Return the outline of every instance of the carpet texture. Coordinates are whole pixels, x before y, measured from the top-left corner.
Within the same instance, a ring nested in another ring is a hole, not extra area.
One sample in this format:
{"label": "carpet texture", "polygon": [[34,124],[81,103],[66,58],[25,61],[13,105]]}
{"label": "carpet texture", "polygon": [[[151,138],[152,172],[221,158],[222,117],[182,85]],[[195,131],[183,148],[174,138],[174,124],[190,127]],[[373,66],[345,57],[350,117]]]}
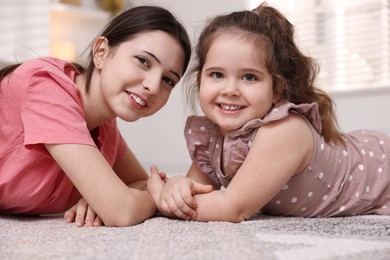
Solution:
{"label": "carpet texture", "polygon": [[157,259],[300,259],[333,259],[386,260],[390,259],[390,216],[360,216],[337,218],[297,218],[275,217],[258,215],[243,223],[212,222],[204,223],[199,222],[175,220],[162,217],[155,217],[133,227],[121,228],[110,228],[106,227],[94,228],[78,228],[73,224],[66,224],[61,216],[26,217],[0,216],[0,259]]}

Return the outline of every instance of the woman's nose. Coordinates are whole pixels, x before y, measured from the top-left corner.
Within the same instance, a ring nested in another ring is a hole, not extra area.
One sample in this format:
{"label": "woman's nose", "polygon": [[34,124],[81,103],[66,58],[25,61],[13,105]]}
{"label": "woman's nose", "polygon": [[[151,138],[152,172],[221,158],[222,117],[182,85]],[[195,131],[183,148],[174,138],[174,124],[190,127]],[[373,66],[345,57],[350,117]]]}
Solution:
{"label": "woman's nose", "polygon": [[161,76],[156,73],[155,73],[147,76],[144,80],[142,84],[144,88],[145,89],[151,94],[155,94],[158,92],[160,85],[161,80]]}

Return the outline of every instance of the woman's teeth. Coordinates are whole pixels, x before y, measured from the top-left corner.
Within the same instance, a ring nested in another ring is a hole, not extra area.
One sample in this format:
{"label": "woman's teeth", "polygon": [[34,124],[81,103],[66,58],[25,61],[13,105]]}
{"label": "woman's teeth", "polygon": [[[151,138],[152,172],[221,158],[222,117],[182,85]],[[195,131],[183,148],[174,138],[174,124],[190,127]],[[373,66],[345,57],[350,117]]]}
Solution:
{"label": "woman's teeth", "polygon": [[221,104],[220,106],[222,110],[231,111],[235,111],[240,109],[241,107],[242,106],[232,105],[225,105]]}
{"label": "woman's teeth", "polygon": [[139,97],[131,93],[130,92],[130,97],[138,104],[143,107],[146,106],[145,102]]}

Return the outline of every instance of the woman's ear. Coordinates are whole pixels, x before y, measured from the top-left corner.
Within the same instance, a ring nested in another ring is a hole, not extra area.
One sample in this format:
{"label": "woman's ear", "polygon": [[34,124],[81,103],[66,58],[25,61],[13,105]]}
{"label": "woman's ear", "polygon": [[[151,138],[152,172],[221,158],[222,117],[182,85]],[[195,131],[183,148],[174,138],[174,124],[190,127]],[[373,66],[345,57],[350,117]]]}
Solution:
{"label": "woman's ear", "polygon": [[93,53],[93,59],[95,67],[99,69],[102,68],[103,65],[108,55],[109,49],[108,39],[106,37],[100,36],[95,41],[93,45],[93,50],[92,55]]}

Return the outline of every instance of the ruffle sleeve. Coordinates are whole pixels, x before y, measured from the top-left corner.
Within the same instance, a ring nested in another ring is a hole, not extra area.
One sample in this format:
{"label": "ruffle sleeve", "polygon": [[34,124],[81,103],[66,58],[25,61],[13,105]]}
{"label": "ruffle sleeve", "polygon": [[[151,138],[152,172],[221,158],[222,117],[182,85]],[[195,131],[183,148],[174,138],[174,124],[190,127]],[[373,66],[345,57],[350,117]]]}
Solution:
{"label": "ruffle sleeve", "polygon": [[202,172],[208,176],[217,183],[219,183],[218,179],[212,165],[211,156],[215,147],[217,141],[217,137],[216,132],[218,129],[214,123],[205,117],[190,116],[186,122],[184,133],[187,144],[188,151],[192,160],[199,168]]}

